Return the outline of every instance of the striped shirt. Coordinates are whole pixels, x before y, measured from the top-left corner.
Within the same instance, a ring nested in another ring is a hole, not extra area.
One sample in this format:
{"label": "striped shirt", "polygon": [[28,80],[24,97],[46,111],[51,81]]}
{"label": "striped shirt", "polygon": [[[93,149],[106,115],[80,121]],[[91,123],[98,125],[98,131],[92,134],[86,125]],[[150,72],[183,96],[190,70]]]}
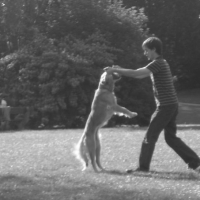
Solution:
{"label": "striped shirt", "polygon": [[162,57],[158,57],[158,58],[154,60],[145,67],[150,70],[152,72],[151,74],[151,78],[153,86],[154,95],[157,106],[160,106],[174,104],[178,103],[178,101],[175,89],[171,72],[169,65],[166,60],[165,61]]}

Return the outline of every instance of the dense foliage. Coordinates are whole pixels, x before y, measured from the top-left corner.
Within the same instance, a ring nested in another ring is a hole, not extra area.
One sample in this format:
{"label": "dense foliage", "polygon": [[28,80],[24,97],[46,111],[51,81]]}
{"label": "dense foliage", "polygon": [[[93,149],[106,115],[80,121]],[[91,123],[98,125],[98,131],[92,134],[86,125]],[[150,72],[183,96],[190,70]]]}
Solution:
{"label": "dense foliage", "polygon": [[164,43],[164,53],[165,57],[169,62],[174,75],[177,75],[179,79],[179,89],[200,88],[199,76],[200,72],[200,62],[199,58],[200,52],[199,46],[200,42],[200,18],[199,20],[200,12],[200,0],[164,0],[160,1],[156,0],[123,0],[124,4],[128,7],[136,6],[140,8],[144,8],[144,12],[148,17],[148,21],[147,25],[149,28],[149,33],[154,34],[162,39]]}
{"label": "dense foliage", "polygon": [[[114,1],[104,0],[100,1],[84,0],[29,0],[17,0],[14,2],[0,0],[0,17],[1,21],[0,26],[1,32],[0,37],[1,47],[0,51],[3,57],[0,62],[0,68],[1,72],[0,77],[1,84],[0,88],[2,93],[7,96],[8,103],[12,106],[33,106],[38,111],[35,117],[36,126],[43,122],[46,126],[59,125],[65,125],[65,127],[81,127],[84,125],[90,110],[91,102],[101,74],[104,67],[115,63],[123,66],[137,68],[141,63],[143,59],[141,51],[141,44],[146,34],[146,29],[145,24],[147,19],[142,9],[130,8],[124,8],[121,1]],[[149,80],[139,81],[131,79],[122,79],[116,88],[116,92],[119,99],[119,103],[124,106],[139,113],[139,117],[134,121],[126,119],[114,118],[111,123],[131,123],[148,124],[149,117],[153,106],[152,93],[150,89]]]}
{"label": "dense foliage", "polygon": [[[147,64],[140,47],[145,36],[153,34],[161,38],[164,43],[164,55],[170,64],[173,74],[178,77],[178,89],[194,88],[200,87],[198,77],[200,73],[199,60],[200,27],[199,12],[200,5],[198,0],[165,0],[159,1],[153,0],[60,0],[0,0],[0,91],[10,106],[31,106],[35,108],[36,112],[32,122],[33,128],[42,123],[48,126],[57,125],[65,125],[65,127],[83,127],[89,113],[91,102],[103,68],[109,65],[115,64],[134,69]],[[143,80],[136,80],[129,78],[123,78],[117,83],[116,92],[119,104],[139,113],[139,117],[133,120],[118,117],[114,117],[110,124],[134,124],[147,125],[154,106],[151,85],[148,78]]]}

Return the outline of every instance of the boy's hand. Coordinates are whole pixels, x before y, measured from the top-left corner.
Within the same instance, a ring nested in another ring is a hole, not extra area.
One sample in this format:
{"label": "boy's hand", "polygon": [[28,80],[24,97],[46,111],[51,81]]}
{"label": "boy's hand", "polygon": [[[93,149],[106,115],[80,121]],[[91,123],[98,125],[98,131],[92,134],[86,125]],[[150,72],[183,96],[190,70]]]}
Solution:
{"label": "boy's hand", "polygon": [[110,74],[114,72],[114,69],[111,67],[105,67],[103,70],[107,72],[109,74]]}
{"label": "boy's hand", "polygon": [[117,65],[113,65],[112,67],[105,67],[103,70],[107,72],[109,74],[114,73],[112,72],[116,72],[115,68],[116,69],[122,68],[121,67]]}
{"label": "boy's hand", "polygon": [[112,68],[123,68],[117,65],[113,65]]}

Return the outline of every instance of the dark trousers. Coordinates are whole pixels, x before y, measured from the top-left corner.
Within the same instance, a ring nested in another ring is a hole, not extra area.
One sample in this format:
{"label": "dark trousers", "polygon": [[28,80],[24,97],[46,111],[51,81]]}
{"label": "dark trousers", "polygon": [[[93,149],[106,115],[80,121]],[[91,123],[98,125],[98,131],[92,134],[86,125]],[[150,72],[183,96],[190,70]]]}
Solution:
{"label": "dark trousers", "polygon": [[141,151],[139,159],[139,168],[142,170],[149,170],[150,166],[150,164],[153,154],[155,146],[155,145],[162,130],[164,130],[164,134],[166,143],[183,159],[186,164],[188,164],[188,167],[193,169],[197,168],[200,164],[200,159],[196,153],[189,147],[179,138],[176,135],[177,128],[176,125],[176,119],[178,112],[178,104],[174,104],[170,105],[157,107],[155,111],[152,116],[151,121],[144,139],[142,144]]}

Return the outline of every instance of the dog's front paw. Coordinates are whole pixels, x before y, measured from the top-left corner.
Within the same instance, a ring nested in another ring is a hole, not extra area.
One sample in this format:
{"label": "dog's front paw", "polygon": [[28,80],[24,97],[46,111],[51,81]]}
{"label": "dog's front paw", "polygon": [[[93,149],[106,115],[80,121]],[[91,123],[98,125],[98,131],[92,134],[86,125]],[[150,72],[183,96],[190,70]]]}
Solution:
{"label": "dog's front paw", "polygon": [[138,114],[135,112],[131,112],[130,118],[136,117]]}

